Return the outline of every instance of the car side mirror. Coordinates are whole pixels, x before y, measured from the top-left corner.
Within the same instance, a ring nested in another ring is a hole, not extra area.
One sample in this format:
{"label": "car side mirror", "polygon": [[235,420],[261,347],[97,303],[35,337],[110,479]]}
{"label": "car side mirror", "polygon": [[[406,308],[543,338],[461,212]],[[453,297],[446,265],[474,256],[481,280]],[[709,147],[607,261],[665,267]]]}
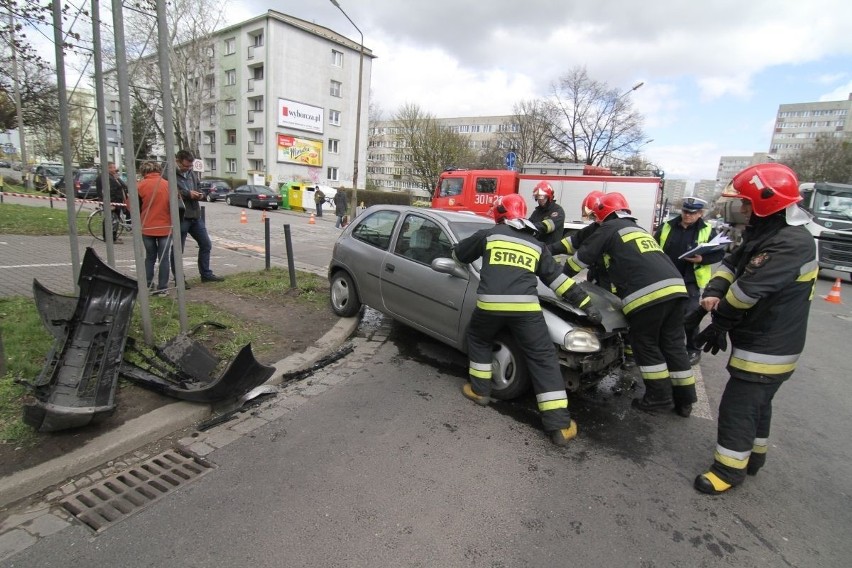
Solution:
{"label": "car side mirror", "polygon": [[442,258],[444,257],[434,259],[431,264],[432,269],[438,272],[448,274],[452,276],[464,279],[469,279],[469,273],[465,265],[460,264],[451,258]]}

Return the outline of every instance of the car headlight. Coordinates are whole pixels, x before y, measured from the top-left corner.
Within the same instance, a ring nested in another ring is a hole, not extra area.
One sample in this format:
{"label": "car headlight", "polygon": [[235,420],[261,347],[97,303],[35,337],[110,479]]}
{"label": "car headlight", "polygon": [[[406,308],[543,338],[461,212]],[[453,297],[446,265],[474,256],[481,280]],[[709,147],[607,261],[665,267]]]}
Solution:
{"label": "car headlight", "polygon": [[585,353],[590,353],[600,351],[601,345],[599,340],[595,333],[584,329],[575,329],[565,334],[563,345],[567,351]]}

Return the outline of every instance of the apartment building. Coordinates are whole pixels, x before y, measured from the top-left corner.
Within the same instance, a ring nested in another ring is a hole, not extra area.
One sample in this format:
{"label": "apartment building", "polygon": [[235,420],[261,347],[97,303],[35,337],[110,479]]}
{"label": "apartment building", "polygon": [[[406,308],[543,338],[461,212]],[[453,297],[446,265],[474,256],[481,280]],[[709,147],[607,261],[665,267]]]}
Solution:
{"label": "apartment building", "polygon": [[[363,71],[359,72],[362,54],[360,44],[328,28],[269,9],[265,14],[217,31],[205,47],[207,58],[189,89],[199,97],[198,112],[188,134],[197,144],[204,167],[203,175],[211,177],[262,179],[274,185],[292,181],[351,187],[353,182],[359,83],[361,75],[361,103],[359,171],[364,172],[366,161],[367,119],[373,54],[369,48],[363,47]],[[145,58],[144,65],[156,66],[157,54]],[[189,48],[178,46],[176,52]],[[359,185],[364,186],[362,173]]]}
{"label": "apartment building", "polygon": [[849,118],[852,107],[852,92],[847,100],[783,104],[779,106],[774,130],[770,141],[769,154],[780,160],[812,144],[819,136],[827,136],[852,139],[852,122]]}
{"label": "apartment building", "polygon": [[[397,139],[397,130],[392,119],[370,123],[367,159],[367,177],[371,186],[383,191],[410,192],[415,196],[428,197],[428,192],[411,179],[411,155],[407,154],[402,142]],[[467,139],[469,147],[478,152],[494,149],[502,152],[509,150],[502,148],[502,135],[517,128],[512,122],[513,115],[496,116],[443,118],[436,119],[440,126],[458,133]],[[456,164],[446,164],[451,167]]]}

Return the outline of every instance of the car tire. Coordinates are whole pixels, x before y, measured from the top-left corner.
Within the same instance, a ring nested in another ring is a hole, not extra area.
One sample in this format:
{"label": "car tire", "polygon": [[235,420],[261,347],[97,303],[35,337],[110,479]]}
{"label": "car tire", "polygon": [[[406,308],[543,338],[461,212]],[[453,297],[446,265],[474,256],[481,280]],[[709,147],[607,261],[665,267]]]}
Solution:
{"label": "car tire", "polygon": [[225,200],[227,205],[232,205],[232,202],[230,197],[226,197],[226,199]]}
{"label": "car tire", "polygon": [[246,205],[248,209],[254,209],[254,204],[252,200],[250,199],[248,200]]}
{"label": "car tire", "polygon": [[492,381],[492,397],[501,400],[511,400],[519,397],[529,390],[531,383],[523,351],[511,333],[502,333],[495,338],[492,366],[493,370]]}
{"label": "car tire", "polygon": [[206,197],[206,201],[211,203],[215,201],[215,197],[214,199],[211,194],[208,193]]}
{"label": "car tire", "polygon": [[353,317],[361,310],[361,303],[355,286],[349,274],[342,270],[337,270],[331,278],[330,287],[330,304],[333,311],[338,317]]}
{"label": "car tire", "polygon": [[271,210],[277,210],[278,208],[278,206],[271,206]]}

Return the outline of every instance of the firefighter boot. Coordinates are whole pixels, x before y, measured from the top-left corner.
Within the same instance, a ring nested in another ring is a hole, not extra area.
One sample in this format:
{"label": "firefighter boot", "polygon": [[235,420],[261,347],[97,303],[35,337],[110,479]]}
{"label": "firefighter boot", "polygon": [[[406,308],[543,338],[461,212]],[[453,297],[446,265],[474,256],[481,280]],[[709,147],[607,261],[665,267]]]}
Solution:
{"label": "firefighter boot", "polygon": [[766,458],[766,454],[762,453],[752,452],[749,458],[746,473],[751,476],[755,476],[763,465],[765,465]]}
{"label": "firefighter boot", "polygon": [[486,396],[480,395],[474,392],[470,383],[465,383],[462,388],[462,392],[465,397],[473,401],[481,406],[487,406],[491,401],[491,396]]}
{"label": "firefighter boot", "polygon": [[551,441],[556,445],[562,447],[567,446],[570,440],[576,437],[578,429],[575,421],[571,420],[568,427],[556,430],[550,432]]}
{"label": "firefighter boot", "polygon": [[718,495],[727,491],[733,487],[732,485],[724,481],[711,471],[698,475],[695,479],[694,484],[694,488],[700,492],[711,495]]}
{"label": "firefighter boot", "polygon": [[633,399],[632,404],[631,402],[632,407],[644,411],[649,412],[665,408],[671,408],[673,401],[671,398],[663,399],[655,399],[645,396],[642,398]]}
{"label": "firefighter boot", "polygon": [[676,402],[674,407],[674,411],[681,417],[687,418],[691,415],[692,409],[692,403],[680,403]]}

